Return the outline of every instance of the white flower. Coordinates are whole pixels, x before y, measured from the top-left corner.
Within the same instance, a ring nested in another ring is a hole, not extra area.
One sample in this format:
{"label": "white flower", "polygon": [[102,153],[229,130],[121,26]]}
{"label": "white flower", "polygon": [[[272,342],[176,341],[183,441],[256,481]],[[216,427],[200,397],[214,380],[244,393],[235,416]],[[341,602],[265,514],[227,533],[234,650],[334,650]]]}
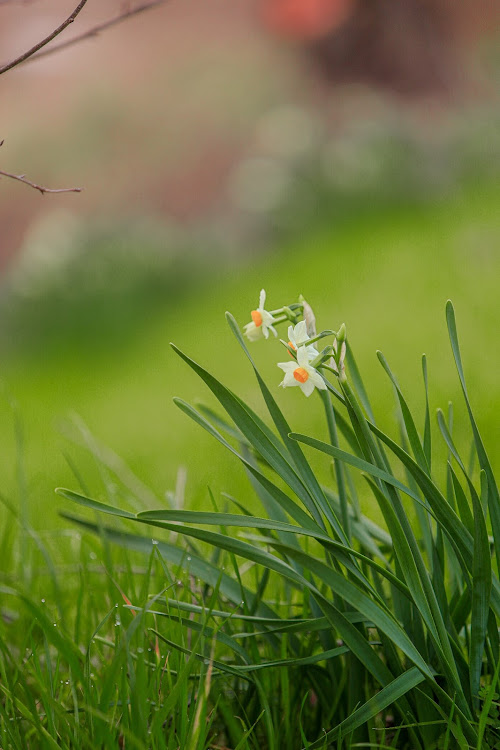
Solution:
{"label": "white flower", "polygon": [[284,387],[295,386],[299,386],[307,398],[316,389],[325,390],[326,386],[321,375],[316,368],[311,366],[307,347],[302,346],[297,349],[297,362],[278,363],[278,366],[285,372],[285,376],[280,385]]}
{"label": "white flower", "polygon": [[[297,351],[298,349],[306,344],[310,339],[307,333],[307,328],[305,320],[299,322],[296,326],[289,326],[288,331],[288,339],[289,337],[288,345],[293,349]],[[309,359],[312,360],[319,354],[314,344],[305,346]]]}
{"label": "white flower", "polygon": [[269,330],[271,330],[274,335],[277,336],[277,332],[272,324],[276,321],[271,314],[263,308],[264,307],[266,296],[265,290],[260,290],[259,307],[251,312],[252,321],[244,326],[245,335],[252,341],[259,339],[262,335],[267,339],[269,336]]}

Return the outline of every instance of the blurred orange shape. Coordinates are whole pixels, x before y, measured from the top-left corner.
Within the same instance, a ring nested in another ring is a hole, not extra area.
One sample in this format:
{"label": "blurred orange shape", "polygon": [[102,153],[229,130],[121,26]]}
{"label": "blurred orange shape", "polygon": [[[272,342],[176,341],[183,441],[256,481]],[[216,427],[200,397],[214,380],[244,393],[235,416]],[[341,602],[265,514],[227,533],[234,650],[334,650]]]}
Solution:
{"label": "blurred orange shape", "polygon": [[320,38],[327,35],[346,21],[352,12],[354,5],[354,0],[261,0],[261,17],[264,24],[271,31],[282,36],[302,40],[311,40]]}

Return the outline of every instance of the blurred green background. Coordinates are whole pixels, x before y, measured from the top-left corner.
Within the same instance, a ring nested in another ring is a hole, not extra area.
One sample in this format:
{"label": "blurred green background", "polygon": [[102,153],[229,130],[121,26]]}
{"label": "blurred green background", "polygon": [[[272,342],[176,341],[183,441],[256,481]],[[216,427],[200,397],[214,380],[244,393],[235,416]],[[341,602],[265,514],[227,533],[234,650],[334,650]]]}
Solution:
{"label": "blurred green background", "polygon": [[[98,442],[112,449],[154,491],[160,504],[175,485],[180,466],[187,469],[186,502],[191,508],[207,505],[207,485],[252,505],[251,491],[237,462],[174,407],[172,396],[214,404],[203,386],[169,347],[171,340],[250,403],[261,408],[255,380],[223,317],[229,309],[243,326],[265,287],[270,309],[292,302],[302,293],[314,307],[319,328],[336,328],[344,322],[381,425],[396,433],[394,397],[374,352],[382,349],[423,425],[422,352],[427,353],[432,408],[454,401],[457,441],[466,456],[470,438],[447,338],[444,310],[448,297],[455,303],[469,389],[494,465],[500,469],[498,413],[500,406],[498,329],[500,156],[499,109],[491,95],[498,69],[492,38],[479,29],[472,41],[456,35],[431,40],[444,48],[437,66],[468,65],[469,77],[436,86],[442,67],[415,85],[409,71],[400,81],[369,76],[334,57],[327,72],[320,47],[353,29],[357,9],[348,24],[325,28],[317,39],[283,39],[263,22],[250,1],[229,14],[221,31],[222,3],[215,3],[200,20],[174,3],[105,37],[92,49],[79,47],[4,79],[12,150],[5,157],[11,168],[37,170],[55,185],[86,178],[86,194],[44,197],[3,179],[1,325],[0,467],[3,495],[19,499],[19,444],[15,436],[16,419],[21,421],[30,518],[37,528],[54,528],[63,501],[52,493],[55,486],[78,486],[66,457],[78,467],[92,493],[103,494],[103,477],[82,446],[81,420]],[[255,343],[255,356],[294,430],[327,438],[319,400],[276,388],[281,379],[276,363],[287,357],[277,341]],[[132,39],[141,41],[141,73],[131,77],[126,57]],[[38,128],[24,119],[30,106],[42,103]],[[169,59],[164,50],[180,33],[184,38]],[[8,12],[11,29],[22,21],[22,9]],[[328,478],[328,465],[315,457],[322,478]],[[119,51],[124,65],[109,65]],[[82,63],[92,55],[91,71]],[[103,70],[98,84],[91,74]]]}

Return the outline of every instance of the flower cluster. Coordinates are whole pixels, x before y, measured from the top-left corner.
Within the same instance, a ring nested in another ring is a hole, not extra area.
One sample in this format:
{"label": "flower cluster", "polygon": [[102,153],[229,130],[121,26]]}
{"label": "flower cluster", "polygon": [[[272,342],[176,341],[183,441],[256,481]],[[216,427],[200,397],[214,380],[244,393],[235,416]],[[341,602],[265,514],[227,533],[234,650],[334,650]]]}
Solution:
{"label": "flower cluster", "polygon": [[[292,361],[278,363],[278,367],[285,373],[280,386],[285,387],[299,386],[306,397],[310,396],[315,389],[326,390],[329,385],[322,370],[333,372],[342,381],[345,377],[346,335],[344,324],[337,332],[329,330],[317,334],[315,316],[309,304],[301,297],[299,302],[270,311],[265,310],[266,292],[261,290],[258,308],[251,311],[252,321],[244,326],[244,333],[252,342],[262,338],[269,338],[269,330],[277,337],[276,325],[289,321],[288,342],[280,341],[287,349]],[[326,336],[334,336],[334,342],[319,352],[315,344]]]}

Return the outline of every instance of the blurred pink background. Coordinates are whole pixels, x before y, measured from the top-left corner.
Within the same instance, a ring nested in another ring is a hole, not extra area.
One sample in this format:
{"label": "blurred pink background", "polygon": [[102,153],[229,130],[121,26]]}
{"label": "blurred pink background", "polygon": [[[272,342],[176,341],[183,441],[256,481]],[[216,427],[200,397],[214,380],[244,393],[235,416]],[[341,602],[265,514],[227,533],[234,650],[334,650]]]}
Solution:
{"label": "blurred pink background", "polygon": [[[83,194],[44,195],[5,178],[0,181],[0,271],[14,257],[30,227],[48,211],[65,210],[84,216],[154,213],[187,225],[232,210],[227,188],[236,163],[255,147],[260,120],[270,109],[291,104],[319,114],[328,127],[335,127],[339,111],[348,111],[354,93],[381,90],[384,96],[402,100],[421,122],[438,120],[443,110],[463,100],[487,100],[497,95],[480,58],[498,31],[500,4],[487,0],[402,0],[398,3],[380,0],[173,0],[68,49],[23,65],[0,77],[2,109],[0,169],[20,173],[48,187],[84,186]],[[0,46],[3,63],[43,38],[71,12],[74,3],[65,0],[0,3]],[[116,15],[122,9],[140,4],[90,0],[76,21],[59,38],[60,43]],[[359,108],[353,107],[352,116],[359,117]]]}

